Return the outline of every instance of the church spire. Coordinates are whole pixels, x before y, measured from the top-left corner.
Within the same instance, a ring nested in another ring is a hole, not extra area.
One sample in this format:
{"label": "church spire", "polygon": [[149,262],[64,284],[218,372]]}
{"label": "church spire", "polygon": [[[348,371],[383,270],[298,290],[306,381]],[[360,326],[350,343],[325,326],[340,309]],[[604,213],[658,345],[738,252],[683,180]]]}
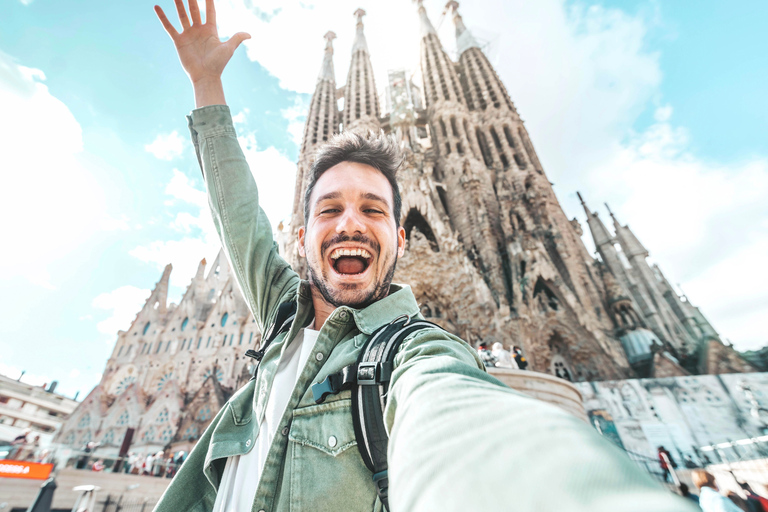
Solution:
{"label": "church spire", "polygon": [[418,7],[418,11],[420,19],[420,28],[421,36],[424,37],[430,34],[437,35],[436,31],[428,17],[426,10],[423,5],[423,0],[416,0]]}
{"label": "church spire", "polygon": [[169,283],[169,279],[172,269],[172,264],[168,264],[164,269],[163,273],[145,304],[144,309],[154,309],[163,314],[167,309],[167,298]]}
{"label": "church spire", "polygon": [[352,50],[353,54],[360,50],[368,52],[368,49],[366,39],[364,33],[364,27],[362,19],[366,14],[366,11],[360,8],[359,8],[352,14],[357,18],[356,29],[356,35]]}
{"label": "church spire", "polygon": [[588,224],[596,248],[602,255],[605,245],[607,244],[612,246],[613,237],[596,212],[590,211],[583,198],[579,192],[576,193],[584,209],[587,219]]}
{"label": "church spire", "polygon": [[449,101],[464,105],[464,97],[454,64],[444,50],[435,30],[430,21],[421,0],[417,0],[419,14],[421,21],[421,69],[424,82],[425,97],[427,108],[440,101]]}
{"label": "church spire", "polygon": [[632,258],[634,256],[640,256],[645,257],[649,256],[649,252],[640,242],[631,230],[628,225],[622,226],[610,208],[607,203],[605,205],[609,212],[612,218],[615,232],[623,251],[624,251],[628,258]]}
{"label": "church spire", "polygon": [[357,31],[352,50],[352,57],[346,84],[344,88],[344,107],[342,123],[344,131],[353,129],[378,131],[380,127],[379,118],[379,100],[376,90],[373,70],[365,37],[362,18],[367,13],[362,9],[357,9],[354,14],[357,19],[356,29]]}
{"label": "church spire", "polygon": [[458,12],[459,3],[456,0],[452,0],[447,3],[446,8],[453,11],[453,19],[456,31],[457,49],[459,55],[460,55],[470,48],[480,48],[480,46],[471,33],[466,27],[461,16]]}
{"label": "church spire", "polygon": [[[303,138],[299,156],[291,226],[292,230],[290,240],[297,240],[297,230],[303,223],[303,193],[309,170],[314,160],[317,147],[339,132],[340,119],[337,103],[335,78],[333,62],[333,47],[332,42],[336,35],[330,30],[324,36],[326,43],[322,66],[310,104],[303,133]],[[301,274],[303,270],[303,260],[296,259],[295,269]],[[295,251],[295,244],[286,249],[290,252]],[[292,256],[298,258],[297,250]]]}
{"label": "church spire", "polygon": [[332,30],[323,35],[326,40],[325,53],[320,73],[319,72],[318,81],[326,80],[335,82],[335,75],[333,61],[333,48],[332,41],[336,38],[336,34]]}

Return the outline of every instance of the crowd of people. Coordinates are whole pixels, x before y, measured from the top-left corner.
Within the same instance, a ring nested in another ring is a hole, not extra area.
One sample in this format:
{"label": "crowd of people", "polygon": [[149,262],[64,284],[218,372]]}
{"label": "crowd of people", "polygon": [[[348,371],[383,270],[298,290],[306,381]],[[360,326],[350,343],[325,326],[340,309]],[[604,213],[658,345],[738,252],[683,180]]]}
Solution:
{"label": "crowd of people", "polygon": [[[161,450],[155,453],[144,454],[128,453],[119,469],[121,473],[148,476],[172,478],[186,458],[186,451],[173,452]],[[92,457],[91,453],[95,447],[92,442],[84,447],[82,456],[76,465],[76,469],[86,469],[97,472],[112,469],[112,465],[107,463],[104,458]]]}
{"label": "crowd of people", "polygon": [[7,458],[11,460],[27,461],[31,462],[44,463],[50,462],[51,456],[51,451],[41,447],[40,435],[31,436],[31,429],[27,428],[12,441],[10,451]]}
{"label": "crowd of people", "polygon": [[493,367],[526,370],[528,363],[521,348],[517,346],[513,346],[512,351],[506,350],[500,342],[495,342],[489,350],[487,343],[483,342],[478,346],[477,350],[480,357],[486,367]]}

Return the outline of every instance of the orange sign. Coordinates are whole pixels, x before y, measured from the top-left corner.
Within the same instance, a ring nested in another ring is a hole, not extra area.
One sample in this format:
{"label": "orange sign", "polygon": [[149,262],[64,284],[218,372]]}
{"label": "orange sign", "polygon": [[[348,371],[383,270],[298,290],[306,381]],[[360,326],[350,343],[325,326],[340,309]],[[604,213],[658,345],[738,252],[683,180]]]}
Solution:
{"label": "orange sign", "polygon": [[43,464],[30,462],[10,460],[0,460],[0,477],[13,478],[36,479],[44,480],[48,478],[53,468],[53,464]]}

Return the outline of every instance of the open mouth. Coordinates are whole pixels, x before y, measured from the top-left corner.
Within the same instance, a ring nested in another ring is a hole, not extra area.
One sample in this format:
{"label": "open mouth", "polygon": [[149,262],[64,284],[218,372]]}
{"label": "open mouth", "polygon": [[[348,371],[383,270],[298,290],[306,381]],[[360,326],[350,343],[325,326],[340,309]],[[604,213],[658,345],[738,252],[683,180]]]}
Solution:
{"label": "open mouth", "polygon": [[367,250],[358,248],[354,249],[338,248],[333,251],[330,256],[332,266],[336,272],[342,275],[356,275],[361,274],[367,270],[373,259],[371,254]]}

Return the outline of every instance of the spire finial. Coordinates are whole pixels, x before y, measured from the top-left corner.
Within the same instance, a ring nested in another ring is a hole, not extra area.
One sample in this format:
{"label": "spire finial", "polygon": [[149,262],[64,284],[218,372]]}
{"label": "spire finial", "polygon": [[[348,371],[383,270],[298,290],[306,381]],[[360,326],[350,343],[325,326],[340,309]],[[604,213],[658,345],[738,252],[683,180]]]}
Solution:
{"label": "spire finial", "polygon": [[324,80],[335,81],[335,76],[333,64],[333,48],[332,41],[336,38],[336,34],[332,31],[328,31],[324,36],[325,41],[326,39],[325,54],[320,73],[318,77],[318,81]]}
{"label": "spire finial", "polygon": [[614,214],[611,210],[607,202],[603,204],[605,205],[605,206],[613,220],[617,222],[616,218]]}
{"label": "spire finial", "polygon": [[581,194],[577,190],[577,195],[583,207],[588,219],[593,215],[586,204]]}
{"label": "spire finial", "polygon": [[455,31],[457,43],[457,48],[459,55],[470,48],[479,48],[480,46],[476,40],[465,26],[462,18],[458,11],[459,3],[455,0],[450,0],[445,7],[446,11],[451,10],[453,13],[453,19],[455,26]]}
{"label": "spire finial", "polygon": [[421,36],[424,37],[430,34],[435,34],[436,36],[436,31],[432,25],[426,13],[426,10],[423,5],[423,0],[414,0],[418,7],[418,12],[420,17],[421,25]]}
{"label": "spire finial", "polygon": [[356,16],[358,25],[362,25],[362,17],[366,15],[366,11],[361,8],[359,8],[353,13],[355,17]]}
{"label": "spire finial", "polygon": [[353,14],[357,17],[356,30],[356,37],[353,45],[352,52],[353,54],[359,50],[363,50],[368,51],[367,43],[364,35],[362,18],[366,15],[366,11],[359,7]]}

